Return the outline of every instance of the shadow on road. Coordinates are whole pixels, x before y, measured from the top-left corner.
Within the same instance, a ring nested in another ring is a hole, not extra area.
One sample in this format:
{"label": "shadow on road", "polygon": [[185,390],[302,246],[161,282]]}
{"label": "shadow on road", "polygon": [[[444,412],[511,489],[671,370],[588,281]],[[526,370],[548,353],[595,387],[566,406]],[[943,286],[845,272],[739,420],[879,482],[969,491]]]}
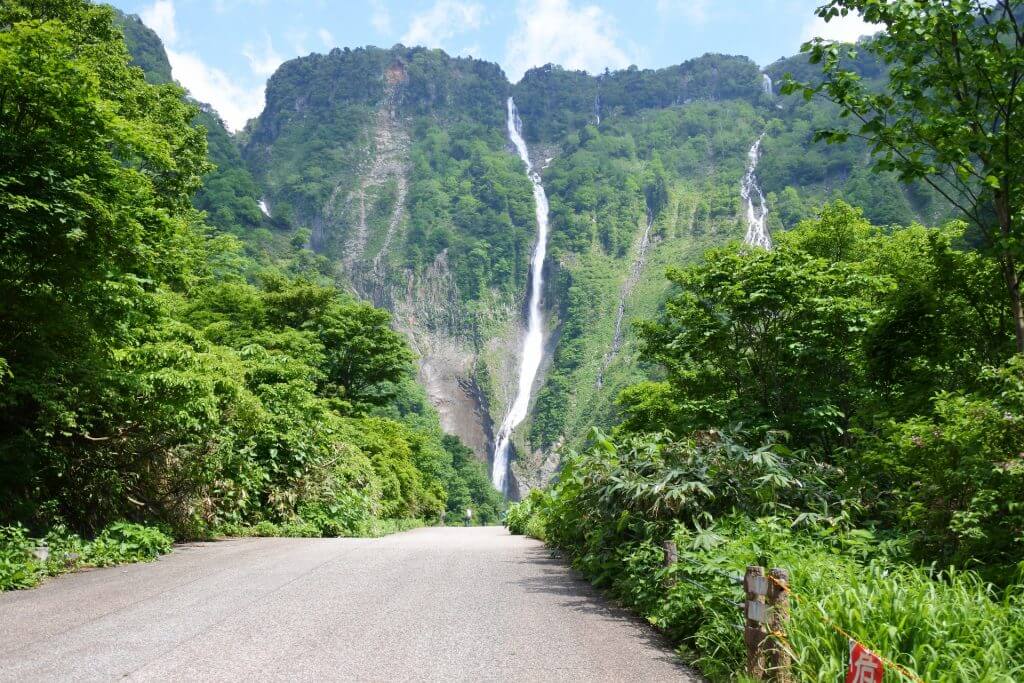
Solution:
{"label": "shadow on road", "polygon": [[516,561],[521,564],[528,564],[543,568],[543,574],[511,582],[528,593],[540,593],[563,597],[562,605],[573,610],[598,616],[603,619],[619,623],[633,631],[642,642],[665,652],[658,659],[672,664],[683,674],[694,675],[693,670],[686,666],[674,653],[672,644],[649,623],[624,607],[617,605],[599,591],[563,560],[553,555],[551,550],[541,546],[537,546],[526,551],[526,559]]}

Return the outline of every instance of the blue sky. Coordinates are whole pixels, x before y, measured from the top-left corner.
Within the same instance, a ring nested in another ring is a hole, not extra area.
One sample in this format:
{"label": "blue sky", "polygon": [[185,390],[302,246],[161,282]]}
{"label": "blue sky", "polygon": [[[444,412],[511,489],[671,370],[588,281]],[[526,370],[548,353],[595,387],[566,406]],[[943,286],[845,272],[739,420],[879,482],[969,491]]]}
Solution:
{"label": "blue sky", "polygon": [[826,25],[812,15],[821,0],[112,0],[115,7],[139,16],[161,36],[168,50],[175,78],[199,100],[211,103],[234,131],[262,110],[265,81],[284,60],[338,46],[421,44],[500,63],[511,80],[516,82],[527,68],[549,62],[593,72],[632,65],[655,68],[675,64],[710,51],[746,55],[763,65],[798,51],[800,43],[812,36],[851,40],[870,31],[856,16]]}

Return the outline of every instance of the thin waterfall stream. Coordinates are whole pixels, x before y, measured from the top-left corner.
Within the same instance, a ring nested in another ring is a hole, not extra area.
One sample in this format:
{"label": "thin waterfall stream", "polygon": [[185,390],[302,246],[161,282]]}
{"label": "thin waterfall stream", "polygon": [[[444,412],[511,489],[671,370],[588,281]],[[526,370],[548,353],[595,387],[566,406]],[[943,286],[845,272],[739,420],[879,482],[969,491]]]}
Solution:
{"label": "thin waterfall stream", "polygon": [[745,204],[747,222],[748,226],[744,241],[748,244],[770,250],[772,246],[772,240],[767,225],[768,208],[765,198],[757,180],[756,169],[761,153],[761,146],[764,135],[762,132],[748,152],[748,166],[741,183],[741,195]]}
{"label": "thin waterfall stream", "polygon": [[526,167],[527,175],[532,184],[536,210],[537,238],[531,260],[527,328],[523,343],[518,389],[516,396],[497,434],[492,462],[492,482],[495,488],[506,493],[512,435],[516,427],[526,418],[530,403],[533,387],[543,356],[543,319],[541,311],[541,299],[543,288],[543,267],[546,256],[546,245],[548,234],[548,201],[539,173],[533,169],[526,143],[522,136],[522,124],[513,97],[507,99],[507,126],[509,138]]}

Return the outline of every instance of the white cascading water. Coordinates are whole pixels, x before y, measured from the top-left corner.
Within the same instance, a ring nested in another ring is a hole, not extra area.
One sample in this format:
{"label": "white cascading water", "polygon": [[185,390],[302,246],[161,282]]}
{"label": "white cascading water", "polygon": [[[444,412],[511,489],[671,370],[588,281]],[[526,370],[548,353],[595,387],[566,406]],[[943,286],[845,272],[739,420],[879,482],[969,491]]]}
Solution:
{"label": "white cascading water", "polygon": [[526,168],[527,174],[532,184],[535,203],[537,227],[537,238],[531,262],[527,330],[523,343],[518,390],[514,401],[497,434],[492,467],[492,481],[495,488],[502,492],[506,492],[511,437],[514,430],[526,417],[530,403],[532,390],[543,355],[543,322],[540,305],[543,283],[543,266],[546,256],[546,245],[548,229],[548,200],[539,174],[534,170],[529,157],[529,151],[521,133],[521,121],[513,98],[509,97],[507,101],[507,125],[509,137]]}
{"label": "white cascading water", "polygon": [[259,207],[261,211],[266,217],[271,218],[271,214],[268,206],[265,199],[260,199],[258,203]]}
{"label": "white cascading water", "polygon": [[755,141],[748,154],[748,166],[741,184],[741,195],[744,201],[748,226],[744,241],[748,244],[770,250],[772,246],[772,241],[767,226],[767,220],[768,210],[765,198],[757,182],[756,168],[760,155],[761,145],[764,133]]}
{"label": "white cascading water", "polygon": [[773,87],[773,81],[771,77],[766,74],[762,74],[763,78],[763,89],[764,93],[770,97],[774,96]]}

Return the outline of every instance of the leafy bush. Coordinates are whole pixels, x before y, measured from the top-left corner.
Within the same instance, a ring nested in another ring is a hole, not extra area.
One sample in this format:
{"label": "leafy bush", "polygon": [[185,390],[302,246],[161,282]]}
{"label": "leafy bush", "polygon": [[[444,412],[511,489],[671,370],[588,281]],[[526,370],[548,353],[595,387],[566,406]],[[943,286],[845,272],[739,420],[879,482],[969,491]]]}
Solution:
{"label": "leafy bush", "polygon": [[422,520],[405,518],[403,519],[378,519],[374,520],[369,531],[365,536],[372,537],[380,537],[424,527],[426,523]]}
{"label": "leafy bush", "polygon": [[363,491],[354,489],[346,489],[338,492],[332,500],[310,504],[300,508],[299,513],[302,519],[317,529],[320,535],[325,537],[348,536],[362,536],[367,534],[374,520],[372,504],[372,500],[368,494]]}
{"label": "leafy bush", "polygon": [[509,506],[505,519],[505,524],[511,533],[515,535],[527,535],[540,540],[545,540],[544,519],[544,507],[547,502],[548,498],[544,491],[540,489],[532,489],[524,499]]}
{"label": "leafy bush", "polygon": [[[901,547],[875,540],[869,532],[816,524],[797,531],[789,520],[772,516],[753,520],[742,514],[729,514],[704,527],[677,523],[669,527],[648,522],[643,515],[623,509],[615,516],[586,504],[587,524],[583,525],[571,486],[560,485],[530,506],[546,509],[545,525],[552,542],[567,552],[575,567],[672,637],[686,657],[714,681],[732,681],[745,662],[739,603],[744,597],[738,582],[746,565],[780,566],[789,569],[794,594],[786,639],[795,652],[794,671],[799,680],[828,681],[840,679],[848,661],[848,641],[829,624],[833,623],[876,651],[918,673],[928,681],[1014,681],[1024,672],[1024,605],[1021,582],[999,591],[972,572],[952,571],[940,574],[899,562]],[[663,567],[661,541],[668,537],[676,541],[680,561],[670,568]]]}
{"label": "leafy bush", "polygon": [[886,494],[872,501],[872,508],[889,523],[900,528],[913,543],[916,555],[947,565],[974,567],[991,580],[1004,583],[1024,556],[1024,390],[1024,356],[1017,356],[1003,367],[985,369],[982,374],[986,389],[975,392],[945,392],[935,396],[933,414],[889,423],[877,439],[873,440],[858,463],[850,463],[866,482],[883,483]]}
{"label": "leafy bush", "polygon": [[34,555],[35,543],[27,537],[25,528],[19,526],[0,527],[0,591],[34,586],[38,582],[41,567],[40,563]]}
{"label": "leafy bush", "polygon": [[173,539],[158,529],[137,524],[122,522],[116,522],[106,527],[91,543],[87,544],[82,557],[83,562],[90,565],[100,567],[123,563],[151,561],[171,550]]}
{"label": "leafy bush", "polygon": [[[577,569],[665,631],[712,680],[732,680],[745,661],[738,602],[744,597],[738,581],[746,565],[787,567],[795,595],[786,638],[796,653],[794,669],[800,680],[837,680],[847,663],[849,643],[832,625],[855,635],[862,643],[932,681],[1017,680],[1024,670],[1024,606],[1021,577],[1001,575],[1005,588],[997,588],[970,571],[950,570],[942,573],[905,563],[915,539],[853,528],[861,504],[838,497],[833,485],[842,479],[803,452],[792,452],[771,441],[751,449],[743,433],[702,432],[682,439],[663,433],[647,435],[624,432],[612,438],[595,432],[592,448],[568,459],[557,484],[549,491],[533,491],[526,500],[510,508],[507,522],[511,531],[526,534],[534,524],[543,530],[539,536],[565,551]],[[662,540],[675,541],[680,561],[669,569],[663,566]]]}
{"label": "leafy bush", "polygon": [[[82,567],[104,567],[119,564],[151,561],[170,551],[173,542],[170,536],[157,528],[124,522],[116,522],[109,525],[92,541],[85,541],[60,526],[53,528],[43,539],[32,539],[23,527],[0,527],[0,590],[32,587],[46,576],[53,576]],[[37,548],[43,551],[37,556]]]}

